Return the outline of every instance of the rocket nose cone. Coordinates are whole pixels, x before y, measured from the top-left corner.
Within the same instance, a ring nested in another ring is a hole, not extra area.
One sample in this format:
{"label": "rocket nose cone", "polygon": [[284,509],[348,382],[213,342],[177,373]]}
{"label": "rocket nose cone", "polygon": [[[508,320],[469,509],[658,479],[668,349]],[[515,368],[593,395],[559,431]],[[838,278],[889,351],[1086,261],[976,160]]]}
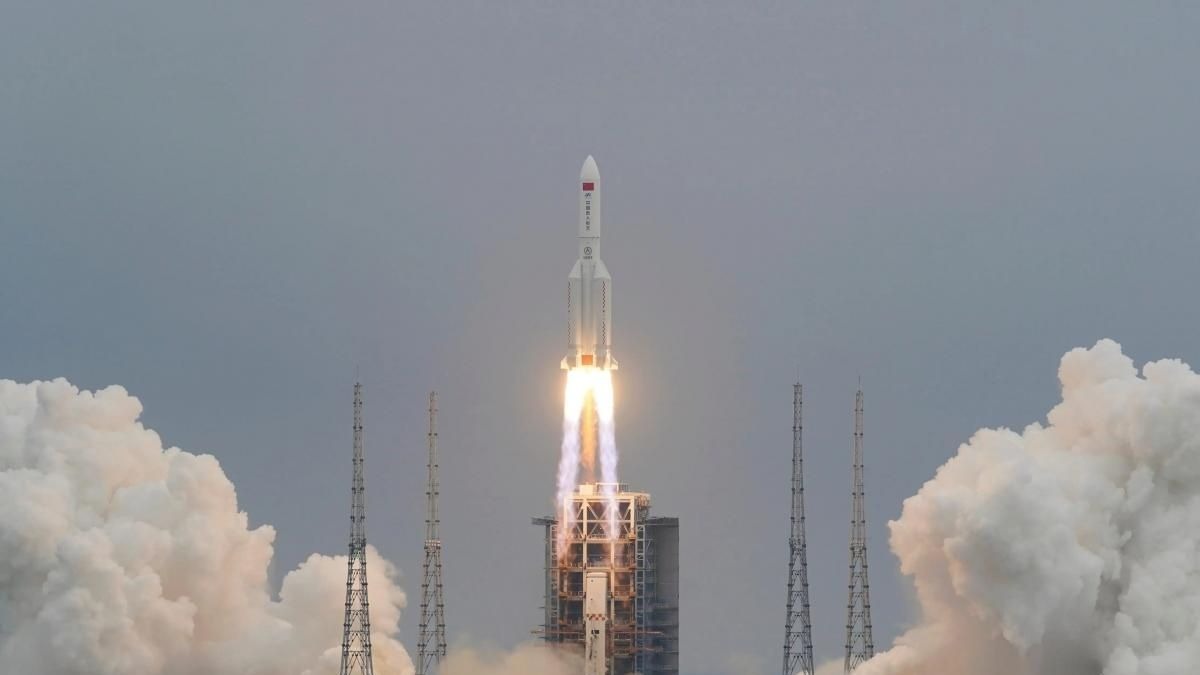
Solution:
{"label": "rocket nose cone", "polygon": [[597,165],[593,157],[589,154],[582,167],[580,177],[581,181],[598,181],[600,177]]}

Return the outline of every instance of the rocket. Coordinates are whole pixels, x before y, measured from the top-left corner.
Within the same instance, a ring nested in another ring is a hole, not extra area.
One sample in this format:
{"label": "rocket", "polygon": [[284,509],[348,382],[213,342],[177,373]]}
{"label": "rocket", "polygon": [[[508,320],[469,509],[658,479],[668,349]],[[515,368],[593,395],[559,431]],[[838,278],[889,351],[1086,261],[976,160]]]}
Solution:
{"label": "rocket", "polygon": [[618,364],[611,354],[612,331],[612,280],[600,256],[601,218],[601,180],[595,160],[589,154],[582,167],[578,184],[579,195],[578,257],[568,277],[567,309],[568,319],[568,350],[560,365],[563,369],[588,368],[615,370]]}
{"label": "rocket", "polygon": [[585,624],[585,662],[584,675],[605,675],[608,671],[608,642],[607,638],[608,616],[608,571],[587,571],[585,579],[585,598],[584,602]]}

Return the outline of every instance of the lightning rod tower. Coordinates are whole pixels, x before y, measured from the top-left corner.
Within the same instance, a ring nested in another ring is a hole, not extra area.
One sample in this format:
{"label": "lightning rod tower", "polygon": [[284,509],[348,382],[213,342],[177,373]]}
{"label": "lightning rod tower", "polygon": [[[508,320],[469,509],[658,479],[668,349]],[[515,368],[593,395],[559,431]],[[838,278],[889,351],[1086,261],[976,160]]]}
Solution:
{"label": "lightning rod tower", "polygon": [[863,446],[863,395],[861,383],[856,394],[853,443],[852,512],[849,551],[849,589],[847,613],[844,672],[849,673],[874,656],[868,575]]}
{"label": "lightning rod tower", "polygon": [[348,561],[340,675],[373,675],[373,666],[370,628],[366,550],[363,431],[362,416],[362,384],[357,382],[354,386],[353,415],[353,461],[351,524]]}
{"label": "lightning rod tower", "polygon": [[439,492],[437,450],[436,407],[436,392],[430,392],[428,413],[429,417],[428,440],[426,534],[424,544],[424,554],[421,611],[419,630],[418,657],[416,675],[430,675],[434,664],[439,664],[446,654],[446,648],[441,553],[442,544],[439,532],[438,500]]}
{"label": "lightning rod tower", "polygon": [[813,675],[814,667],[809,596],[805,524],[802,437],[802,385],[796,382],[793,387],[793,419],[790,535],[789,540],[790,557],[786,622],[783,661],[783,675]]}

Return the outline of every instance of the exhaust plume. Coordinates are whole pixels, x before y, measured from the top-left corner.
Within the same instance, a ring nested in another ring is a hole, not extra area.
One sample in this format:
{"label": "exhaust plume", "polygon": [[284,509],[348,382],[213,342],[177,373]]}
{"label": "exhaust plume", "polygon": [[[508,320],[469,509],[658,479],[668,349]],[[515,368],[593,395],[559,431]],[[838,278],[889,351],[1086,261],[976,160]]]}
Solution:
{"label": "exhaust plume", "polygon": [[570,508],[570,499],[575,487],[581,459],[581,419],[588,392],[585,381],[581,375],[582,371],[573,370],[568,372],[568,377],[564,395],[563,434],[557,480],[556,508],[558,512],[557,547],[559,556],[564,555],[569,528],[575,520]]}
{"label": "exhaust plume", "polygon": [[[238,509],[235,490],[214,457],[163,447],[159,436],[138,421],[143,405],[118,385],[89,393],[61,380],[24,384],[0,379],[0,536],[0,672],[33,675],[334,675],[339,665],[346,557],[314,555],[285,577],[277,600],[272,597],[267,578],[275,533],[270,526],[249,527],[247,515]],[[405,595],[395,582],[397,570],[370,549],[375,672],[384,675],[410,675],[413,664],[396,637]]]}
{"label": "exhaust plume", "polygon": [[618,454],[615,439],[614,403],[611,371],[591,368],[577,368],[568,371],[564,395],[563,434],[557,478],[556,509],[559,515],[557,543],[558,555],[565,555],[566,538],[575,516],[570,507],[572,495],[582,479],[587,482],[596,482],[595,467],[596,455],[599,454],[601,472],[600,481],[604,495],[608,498],[608,532],[616,533],[616,494]]}
{"label": "exhaust plume", "polygon": [[602,491],[607,500],[607,524],[609,537],[617,537],[617,520],[616,497],[618,481],[618,454],[615,439],[614,399],[611,372],[605,371],[597,377],[593,392],[593,399],[595,403],[598,421],[598,437],[600,449]]}
{"label": "exhaust plume", "polygon": [[899,637],[893,647],[858,669],[859,675],[912,675],[939,672],[967,675],[1183,675],[1195,672],[1200,660],[1200,377],[1178,359],[1147,363],[1140,374],[1116,342],[1104,339],[1090,349],[1075,349],[1063,357],[1059,371],[1063,399],[1047,414],[1047,423],[1033,423],[1019,433],[1006,429],[981,429],[904,505],[901,517],[891,523],[891,545],[905,574],[912,578],[923,615],[921,624]]}

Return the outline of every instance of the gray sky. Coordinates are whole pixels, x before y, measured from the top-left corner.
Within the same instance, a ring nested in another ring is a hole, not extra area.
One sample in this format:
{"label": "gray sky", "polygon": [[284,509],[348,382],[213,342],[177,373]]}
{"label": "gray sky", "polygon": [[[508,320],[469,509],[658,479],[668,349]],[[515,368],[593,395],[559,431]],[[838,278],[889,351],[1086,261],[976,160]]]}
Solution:
{"label": "gray sky", "polygon": [[688,675],[778,671],[784,610],[791,381],[804,381],[813,622],[818,657],[839,658],[844,624],[851,412],[856,377],[865,378],[872,591],[877,645],[884,646],[913,618],[909,592],[886,548],[886,521],[976,427],[1038,420],[1056,399],[1055,367],[1063,351],[1111,335],[1138,361],[1167,356],[1197,359],[1196,254],[1199,237],[1200,10],[1193,3],[771,3],[756,12],[708,2],[600,3],[234,2],[188,3],[7,1],[0,10],[0,376],[23,380],[64,376],[87,388],[120,382],[145,402],[145,419],[168,443],[218,456],[253,521],[278,527],[277,577],[312,551],[341,552],[347,536],[350,389],[357,366],[367,387],[369,538],[404,570],[411,601],[403,638],[414,649],[422,531],[425,392],[441,391],[447,617],[452,642],[518,643],[539,620],[541,543],[528,518],[549,510],[557,461],[564,336],[563,283],[575,256],[575,178],[584,156],[595,154],[605,180],[605,259],[614,277],[618,432],[624,480],[653,494],[656,513],[682,517],[683,666]]}

